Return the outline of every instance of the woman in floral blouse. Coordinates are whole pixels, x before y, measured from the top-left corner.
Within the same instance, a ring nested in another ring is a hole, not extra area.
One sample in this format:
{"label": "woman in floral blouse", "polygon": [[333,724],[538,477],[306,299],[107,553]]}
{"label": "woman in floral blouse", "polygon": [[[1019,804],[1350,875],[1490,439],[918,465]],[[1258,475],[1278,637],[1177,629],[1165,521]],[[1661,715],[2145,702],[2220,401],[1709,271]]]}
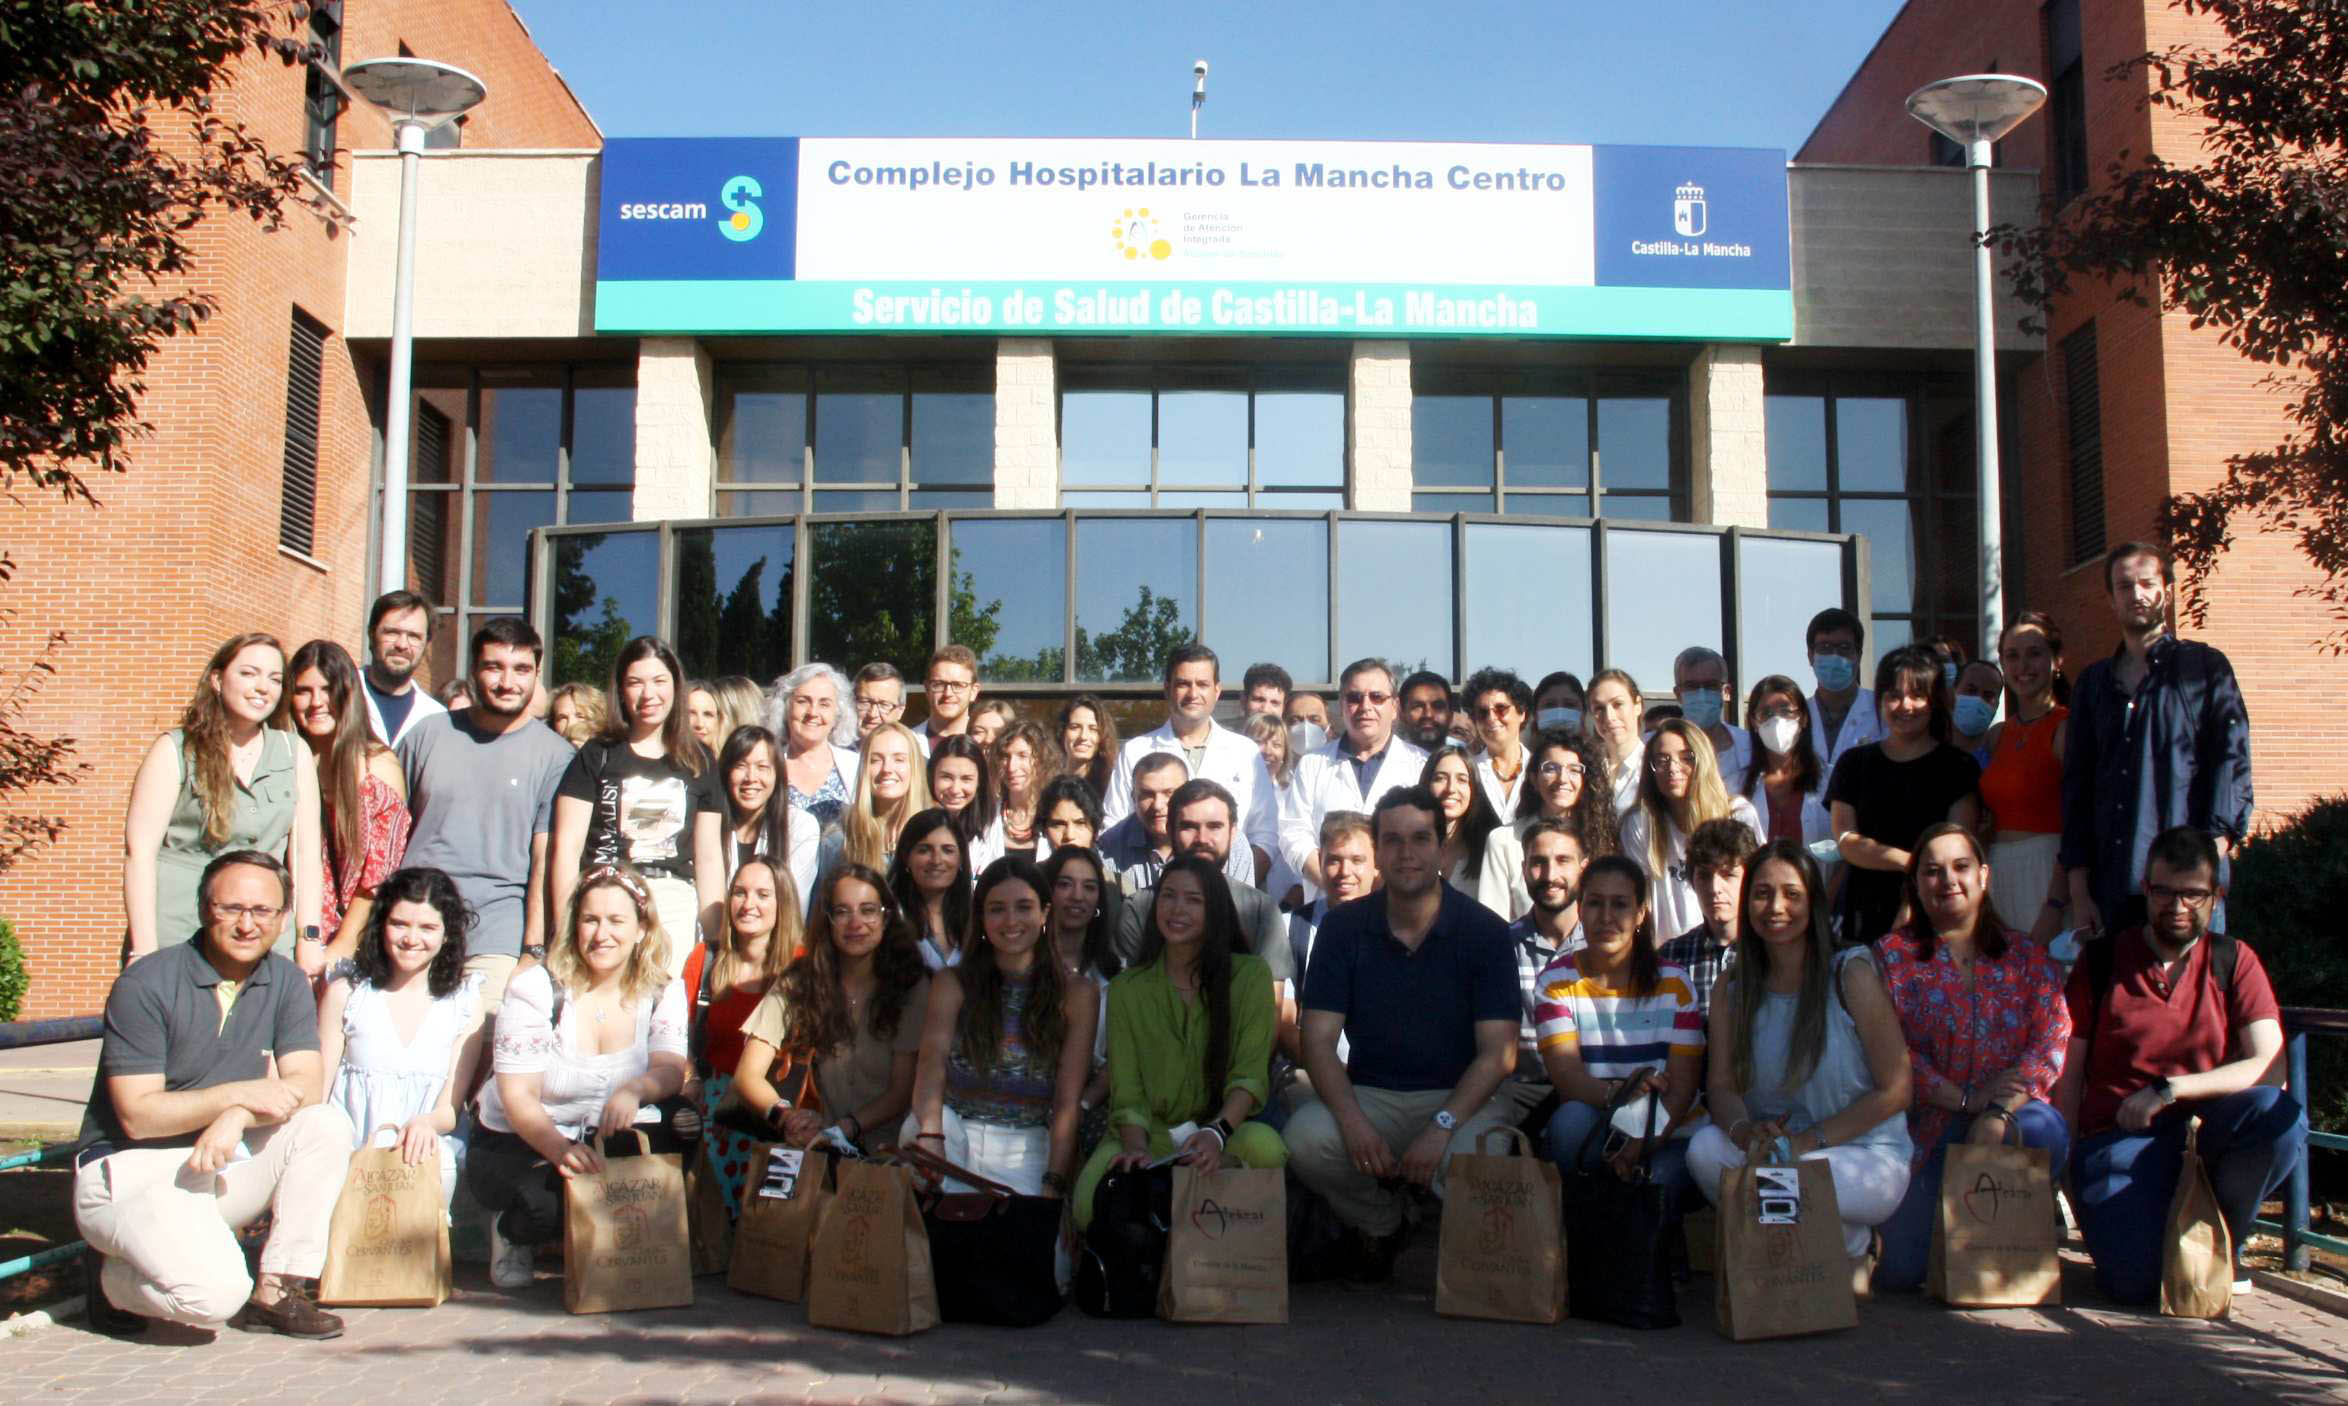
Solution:
{"label": "woman in floral blouse", "polygon": [[1907,874],[1908,904],[1918,921],[1887,934],[1876,944],[1910,1052],[1915,1089],[1909,1115],[1916,1161],[1905,1199],[1882,1231],[1885,1247],[1875,1283],[1882,1288],[1917,1289],[1925,1276],[1946,1148],[1956,1141],[2046,1149],[2053,1169],[2066,1166],[2070,1130],[2049,1101],[2072,1030],[2060,969],[2040,946],[2005,925],[1988,896],[1990,873],[1981,844],[1969,828],[1947,822],[1926,829],[1914,847]]}

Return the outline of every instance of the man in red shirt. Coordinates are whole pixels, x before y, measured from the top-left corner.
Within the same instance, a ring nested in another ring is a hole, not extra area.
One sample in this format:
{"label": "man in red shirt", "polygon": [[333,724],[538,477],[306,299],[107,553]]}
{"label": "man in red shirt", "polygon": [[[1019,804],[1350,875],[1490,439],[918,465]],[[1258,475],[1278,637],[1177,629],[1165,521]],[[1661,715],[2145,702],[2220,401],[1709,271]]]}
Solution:
{"label": "man in red shirt", "polygon": [[[2195,1115],[2203,1121],[2197,1145],[2236,1247],[2249,1232],[2261,1200],[2278,1187],[2304,1154],[2308,1131],[2304,1106],[2279,1085],[2284,1047],[2279,1008],[2263,965],[2248,947],[2209,930],[2212,910],[2220,898],[2218,849],[2206,832],[2180,826],[2161,833],[2149,845],[2144,866],[2147,923],[2092,942],[2071,975],[2067,993],[2074,1029],[2056,1099],[2078,1138],[2070,1165],[2078,1210],[2100,1290],[2121,1303],[2150,1303],[2159,1296],[2167,1212],[2181,1173],[2186,1124]],[[2248,1288],[2237,1267],[2237,1293]]]}

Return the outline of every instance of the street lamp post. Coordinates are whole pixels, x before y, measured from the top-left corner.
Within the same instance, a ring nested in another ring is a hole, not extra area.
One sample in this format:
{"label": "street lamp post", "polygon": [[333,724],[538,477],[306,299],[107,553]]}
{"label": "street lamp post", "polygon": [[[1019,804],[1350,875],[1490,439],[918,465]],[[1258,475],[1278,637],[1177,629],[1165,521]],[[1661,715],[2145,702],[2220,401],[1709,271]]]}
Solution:
{"label": "street lamp post", "polygon": [[477,77],[453,66],[423,59],[403,57],[370,60],[345,67],[341,76],[348,87],[390,116],[402,165],[391,357],[387,395],[383,491],[377,591],[388,592],[405,588],[413,341],[412,318],[416,224],[421,153],[429,130],[474,108],[486,97],[486,87]]}
{"label": "street lamp post", "polygon": [[1981,649],[1994,652],[2002,629],[2002,537],[1995,368],[1994,274],[1992,252],[1986,238],[1991,219],[1989,174],[1994,144],[2037,110],[2047,98],[2047,88],[2030,79],[2009,75],[1987,74],[1953,77],[1929,83],[1907,97],[1906,109],[1919,121],[1965,149],[1973,183],[1976,303],[1977,489]]}

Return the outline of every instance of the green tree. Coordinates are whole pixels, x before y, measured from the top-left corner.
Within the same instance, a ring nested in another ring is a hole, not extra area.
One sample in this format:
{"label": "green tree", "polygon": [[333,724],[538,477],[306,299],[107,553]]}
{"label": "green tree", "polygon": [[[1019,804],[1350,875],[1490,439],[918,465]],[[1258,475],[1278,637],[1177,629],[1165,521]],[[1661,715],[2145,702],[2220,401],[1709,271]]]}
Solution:
{"label": "green tree", "polygon": [[551,683],[554,687],[575,682],[606,686],[621,650],[635,633],[616,596],[602,593],[584,563],[604,538],[604,533],[558,539],[556,547]]}
{"label": "green tree", "polygon": [[1149,680],[1160,677],[1168,652],[1197,638],[1194,632],[1181,623],[1182,606],[1177,599],[1156,595],[1146,583],[1139,587],[1137,603],[1129,607],[1117,628],[1094,637],[1079,626],[1076,637],[1079,680],[1120,681]]}
{"label": "green tree", "polygon": [[2080,283],[2113,282],[2131,302],[2180,312],[2269,373],[2269,384],[2288,395],[2290,429],[2279,443],[2234,454],[2218,488],[2172,496],[2161,508],[2160,527],[2186,571],[2185,604],[2196,623],[2207,622],[2203,582],[2246,520],[2291,532],[2324,579],[2308,591],[2332,606],[2343,626],[2330,645],[2348,647],[2348,156],[2348,7],[2335,0],[2175,0],[2185,15],[2214,21],[2227,40],[2220,48],[2188,43],[2132,57],[2108,71],[2108,82],[2146,89],[2150,106],[2189,116],[2203,127],[2201,158],[2182,162],[2121,151],[2103,182],[2034,228],[2001,227],[1991,237],[2019,258],[2012,277],[2017,292],[2040,305]]}

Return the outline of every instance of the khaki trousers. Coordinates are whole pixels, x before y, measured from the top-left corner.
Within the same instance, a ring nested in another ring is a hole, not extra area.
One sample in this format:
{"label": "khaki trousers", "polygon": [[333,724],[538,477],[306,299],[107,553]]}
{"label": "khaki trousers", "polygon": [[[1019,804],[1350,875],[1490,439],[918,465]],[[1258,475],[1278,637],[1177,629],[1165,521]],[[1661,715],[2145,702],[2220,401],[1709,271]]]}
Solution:
{"label": "khaki trousers", "polygon": [[355,1136],[346,1114],[329,1104],[303,1107],[286,1124],[249,1130],[244,1141],[252,1156],[203,1177],[186,1169],[186,1148],[130,1148],[84,1163],[77,1172],[74,1193],[77,1226],[90,1245],[105,1256],[101,1289],[116,1306],[141,1315],[216,1330],[243,1306],[254,1288],[235,1232],[270,1210],[274,1219],[259,1261],[264,1274],[315,1279],[324,1267],[332,1211],[346,1178]]}
{"label": "khaki trousers", "polygon": [[[1390,1235],[1401,1227],[1407,1190],[1400,1182],[1381,1182],[1352,1164],[1335,1117],[1327,1104],[1316,1099],[1298,1108],[1284,1130],[1292,1168],[1304,1183],[1327,1199],[1343,1221],[1368,1235]],[[1431,1124],[1432,1115],[1449,1101],[1451,1090],[1395,1091],[1356,1085],[1354,1091],[1358,1106],[1398,1160]],[[1547,1086],[1506,1079],[1494,1096],[1457,1129],[1437,1171],[1432,1190],[1440,1197],[1451,1156],[1472,1148],[1485,1129],[1515,1125],[1547,1091]]]}

